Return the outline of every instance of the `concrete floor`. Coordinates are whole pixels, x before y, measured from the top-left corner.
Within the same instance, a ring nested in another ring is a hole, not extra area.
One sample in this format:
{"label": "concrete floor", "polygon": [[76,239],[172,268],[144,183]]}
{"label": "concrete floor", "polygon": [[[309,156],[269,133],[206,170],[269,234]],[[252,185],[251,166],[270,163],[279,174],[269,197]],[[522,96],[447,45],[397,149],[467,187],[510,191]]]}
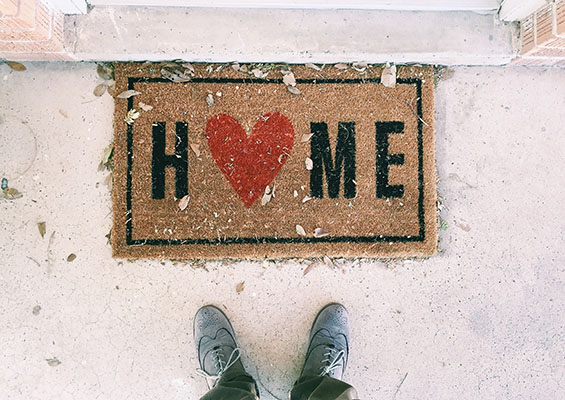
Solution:
{"label": "concrete floor", "polygon": [[[174,264],[170,262],[113,260],[105,237],[111,226],[110,192],[104,182],[106,174],[96,170],[104,149],[112,139],[113,100],[107,95],[96,99],[91,93],[98,80],[94,64],[31,64],[26,72],[15,72],[0,64],[0,171],[24,196],[14,201],[0,200],[0,344],[0,399],[196,399],[205,392],[205,381],[194,372],[198,365],[192,337],[192,317],[199,307],[210,302],[221,306],[231,318],[251,374],[260,377],[263,399],[285,398],[302,365],[308,331],[317,310],[329,301],[341,301],[351,310],[352,346],[346,380],[356,386],[362,399],[565,399],[564,279],[565,275],[565,133],[562,122],[565,105],[565,70],[533,70],[496,67],[456,68],[452,76],[438,84],[436,100],[437,160],[446,229],[440,232],[441,253],[429,260],[385,262],[362,260],[336,260],[337,268],[318,267],[303,276],[307,261]],[[36,223],[46,221],[46,236],[41,238]],[[235,286],[244,280],[246,288],[238,294]],[[66,259],[72,252],[78,257],[70,263]]]}

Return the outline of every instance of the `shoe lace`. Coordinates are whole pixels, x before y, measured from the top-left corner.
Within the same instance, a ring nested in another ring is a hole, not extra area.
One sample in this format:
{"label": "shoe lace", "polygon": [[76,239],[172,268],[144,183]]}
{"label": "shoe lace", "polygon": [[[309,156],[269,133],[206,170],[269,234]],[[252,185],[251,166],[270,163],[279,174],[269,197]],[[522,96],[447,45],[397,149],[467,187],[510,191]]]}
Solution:
{"label": "shoe lace", "polygon": [[321,371],[320,376],[326,376],[331,374],[335,369],[343,366],[343,362],[345,355],[345,350],[338,350],[333,346],[327,346],[324,355],[325,358],[322,360],[322,364],[325,364],[321,367],[322,373]]}
{"label": "shoe lace", "polygon": [[196,369],[197,374],[205,378],[210,388],[212,388],[225,372],[239,360],[241,356],[241,352],[239,348],[236,347],[231,353],[226,362],[224,359],[225,355],[221,347],[217,346],[211,350],[211,355],[213,359],[215,366],[216,373],[212,374],[200,368]]}

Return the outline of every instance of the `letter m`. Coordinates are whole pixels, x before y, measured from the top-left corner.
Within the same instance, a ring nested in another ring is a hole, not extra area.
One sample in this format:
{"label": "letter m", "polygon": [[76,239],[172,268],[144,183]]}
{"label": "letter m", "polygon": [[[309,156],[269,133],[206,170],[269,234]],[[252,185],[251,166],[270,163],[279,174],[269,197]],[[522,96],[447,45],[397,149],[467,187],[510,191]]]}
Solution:
{"label": "letter m", "polygon": [[323,171],[325,171],[327,186],[327,190],[329,198],[337,198],[339,194],[342,169],[343,165],[344,185],[344,198],[354,198],[356,195],[356,185],[355,181],[356,167],[355,155],[356,151],[355,142],[355,122],[338,122],[338,128],[337,143],[335,153],[335,160],[333,160],[331,151],[327,124],[324,122],[311,122],[311,158],[313,162],[313,167],[310,173],[310,182],[311,196],[315,198],[323,198]]}

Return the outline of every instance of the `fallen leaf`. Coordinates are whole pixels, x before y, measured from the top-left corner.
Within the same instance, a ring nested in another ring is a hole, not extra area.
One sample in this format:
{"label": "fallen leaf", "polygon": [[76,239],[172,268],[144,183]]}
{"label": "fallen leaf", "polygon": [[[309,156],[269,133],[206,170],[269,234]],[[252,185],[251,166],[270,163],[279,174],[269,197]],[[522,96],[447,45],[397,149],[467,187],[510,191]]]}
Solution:
{"label": "fallen leaf", "polygon": [[231,66],[232,70],[233,68],[234,70],[239,72],[240,71],[240,67],[239,63],[236,62],[232,64]]}
{"label": "fallen leaf", "polygon": [[134,109],[130,109],[132,110],[129,110],[124,121],[129,125],[133,124],[134,120],[138,118],[140,115],[141,114]]}
{"label": "fallen leaf", "polygon": [[111,171],[113,168],[113,155],[114,147],[112,142],[111,144],[104,149],[104,151],[103,156],[98,168],[99,171],[106,169]]}
{"label": "fallen leaf", "polygon": [[299,89],[294,86],[286,86],[288,91],[293,94],[298,95],[300,95],[302,93]]}
{"label": "fallen leaf", "polygon": [[334,67],[341,70],[344,70],[348,68],[348,65],[343,63],[337,63],[339,64],[335,64]]}
{"label": "fallen leaf", "polygon": [[179,65],[174,64],[170,63],[165,65],[161,69],[161,76],[166,79],[170,80],[173,82],[180,83],[187,82],[191,80],[191,74],[190,70]]}
{"label": "fallen leaf", "polygon": [[298,197],[298,193],[297,190],[294,190],[293,195],[295,198]]}
{"label": "fallen leaf", "polygon": [[21,72],[21,71],[25,71],[27,68],[22,64],[18,62],[11,62],[9,61],[5,63],[13,70]]}
{"label": "fallen leaf", "polygon": [[182,63],[181,65],[192,74],[194,74],[195,70],[191,63],[187,63]]}
{"label": "fallen leaf", "polygon": [[75,255],[77,254],[71,253],[67,258],[67,262],[71,262],[75,260],[77,256]]}
{"label": "fallen leaf", "polygon": [[140,102],[139,101],[139,106],[143,111],[147,112],[152,110],[153,108],[153,106],[145,104],[146,103]]}
{"label": "fallen leaf", "polygon": [[296,227],[296,231],[298,235],[302,236],[306,236],[306,233],[303,227],[302,226],[297,224]]}
{"label": "fallen leaf", "polygon": [[192,143],[190,143],[190,146],[193,152],[195,153],[196,157],[200,157],[201,152],[200,151],[200,144]]}
{"label": "fallen leaf", "polygon": [[243,281],[237,284],[235,289],[238,294],[242,292],[244,289],[245,282]]}
{"label": "fallen leaf", "polygon": [[315,228],[314,233],[314,237],[319,238],[327,236],[331,233],[330,232],[322,228]]}
{"label": "fallen leaf", "polygon": [[313,198],[309,196],[305,196],[302,200],[302,203],[306,203],[306,202],[311,200]]}
{"label": "fallen leaf", "polygon": [[103,95],[106,91],[107,87],[105,83],[100,83],[102,84],[97,85],[94,90],[93,93],[95,96],[99,97]]}
{"label": "fallen leaf", "polygon": [[307,67],[313,69],[317,71],[321,71],[322,69],[316,65],[311,63],[308,63],[304,65]]}
{"label": "fallen leaf", "polygon": [[32,312],[33,315],[37,315],[39,314],[41,310],[41,306],[39,305],[37,305],[33,307]]}
{"label": "fallen leaf", "polygon": [[114,75],[113,66],[112,66],[108,64],[98,64],[97,67],[97,72],[99,77],[104,80],[112,80],[114,79]]}
{"label": "fallen leaf", "polygon": [[259,69],[260,68],[256,68],[251,71],[251,73],[257,78],[263,78],[267,77],[268,73],[269,72],[264,72]]}
{"label": "fallen leaf", "polygon": [[388,63],[382,71],[381,78],[381,82],[385,87],[394,88],[396,85],[396,66],[394,65],[390,66]]}
{"label": "fallen leaf", "polygon": [[311,158],[307,157],[305,160],[305,165],[307,170],[312,170],[313,168],[313,162]]}
{"label": "fallen leaf", "polygon": [[285,85],[296,86],[296,81],[295,77],[293,73],[289,71],[289,72],[284,75],[283,78],[283,82]]}
{"label": "fallen leaf", "polygon": [[46,231],[46,222],[38,222],[37,224],[39,232],[42,238],[44,238]]}
{"label": "fallen leaf", "polygon": [[135,96],[141,94],[141,92],[133,90],[126,90],[116,96],[117,98],[126,99],[131,98],[129,97]]}
{"label": "fallen leaf", "polygon": [[367,62],[357,62],[352,64],[352,68],[357,71],[360,72],[364,72],[367,68],[368,65]]}
{"label": "fallen leaf", "polygon": [[206,102],[209,107],[211,107],[214,103],[214,99],[213,95],[209,93],[206,98]]}
{"label": "fallen leaf", "polygon": [[182,199],[180,199],[178,206],[181,211],[184,211],[187,207],[189,203],[190,199],[190,197],[189,195],[185,195]]}
{"label": "fallen leaf", "polygon": [[13,200],[16,199],[23,197],[23,194],[16,189],[14,188],[5,188],[2,192],[5,199]]}
{"label": "fallen leaf", "polygon": [[116,95],[116,88],[115,81],[106,81],[107,89],[109,95],[113,97],[117,96]]}
{"label": "fallen leaf", "polygon": [[313,134],[304,134],[301,139],[301,143],[305,143],[309,141],[312,138]]}
{"label": "fallen leaf", "polygon": [[328,256],[324,256],[323,259],[325,264],[331,268],[335,268],[335,264],[333,262]]}
{"label": "fallen leaf", "polygon": [[55,356],[55,358],[47,359],[46,360],[49,366],[54,367],[55,367],[61,364],[61,360],[60,362]]}
{"label": "fallen leaf", "polygon": [[310,272],[317,264],[316,262],[312,262],[304,269],[303,273],[303,277],[304,276]]}
{"label": "fallen leaf", "polygon": [[261,205],[263,206],[267,204],[271,199],[273,195],[271,192],[270,187],[267,185],[265,188],[265,190],[261,200]]}

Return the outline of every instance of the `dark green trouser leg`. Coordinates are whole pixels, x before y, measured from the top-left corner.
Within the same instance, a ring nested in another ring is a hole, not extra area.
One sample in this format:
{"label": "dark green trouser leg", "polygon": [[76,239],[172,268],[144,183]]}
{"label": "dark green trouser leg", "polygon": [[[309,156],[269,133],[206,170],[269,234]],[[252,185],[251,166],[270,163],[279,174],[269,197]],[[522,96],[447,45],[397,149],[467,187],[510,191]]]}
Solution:
{"label": "dark green trouser leg", "polygon": [[357,392],[352,386],[342,381],[325,376],[314,376],[310,377],[303,377],[298,380],[291,391],[290,400],[358,400]]}
{"label": "dark green trouser leg", "polygon": [[256,400],[259,398],[255,381],[251,376],[244,374],[242,376],[241,371],[236,371],[232,373],[228,370],[221,378],[213,389],[203,396],[200,400]]}

